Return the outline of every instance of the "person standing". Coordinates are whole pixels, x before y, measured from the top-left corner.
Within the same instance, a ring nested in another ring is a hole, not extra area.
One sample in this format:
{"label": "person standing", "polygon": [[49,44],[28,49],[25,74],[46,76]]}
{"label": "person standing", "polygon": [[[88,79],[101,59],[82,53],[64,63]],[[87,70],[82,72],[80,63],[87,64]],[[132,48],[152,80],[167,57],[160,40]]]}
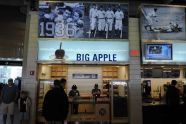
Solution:
{"label": "person standing", "polygon": [[5,85],[2,90],[1,95],[2,104],[3,120],[3,124],[6,124],[7,118],[7,114],[11,115],[10,116],[10,118],[11,124],[13,124],[14,120],[14,106],[18,96],[18,89],[16,85],[14,85],[13,80],[14,79],[10,78],[8,80],[8,84]]}
{"label": "person standing", "polygon": [[168,114],[169,118],[168,120],[169,122],[167,123],[172,124],[179,124],[179,110],[178,112],[179,108],[178,110],[180,101],[179,92],[179,91],[176,87],[177,82],[176,80],[172,80],[171,83],[171,84],[168,88],[166,94],[166,102],[168,110]]}
{"label": "person standing", "polygon": [[122,38],[122,34],[123,22],[122,24],[124,17],[124,13],[122,12],[120,7],[118,7],[117,11],[115,13],[115,26],[116,36],[118,36],[119,34],[120,38]]}
{"label": "person standing", "polygon": [[62,83],[63,85],[67,82],[66,81],[65,79],[60,80],[62,81],[56,80],[54,80],[54,88],[48,91],[45,96],[44,99],[42,113],[43,111],[43,115],[46,120],[47,121],[51,124],[56,124],[58,123],[63,124],[65,119],[67,118],[68,110],[68,98],[63,88]]}
{"label": "person standing", "polygon": [[78,105],[77,100],[80,95],[79,91],[77,90],[77,86],[75,85],[73,85],[72,88],[69,93],[69,96],[73,98],[72,111],[73,114],[78,114],[78,109],[79,103]]}
{"label": "person standing", "polygon": [[106,20],[105,15],[105,11],[101,5],[99,9],[97,12],[98,21],[98,25],[99,37],[102,37],[106,35],[105,33],[104,35],[105,31],[105,22],[106,22],[105,18]]}
{"label": "person standing", "polygon": [[183,85],[183,103],[184,101],[183,106],[183,111],[184,113],[182,117],[182,124],[186,124],[186,85]]}
{"label": "person standing", "polygon": [[114,19],[114,13],[112,9],[110,8],[112,7],[109,7],[105,14],[106,20],[106,24],[105,29],[106,33],[106,37],[107,39],[109,35],[110,36],[112,37],[112,31]]}
{"label": "person standing", "polygon": [[95,84],[94,89],[92,89],[92,93],[94,101],[96,102],[98,97],[100,97],[101,91],[98,87],[98,84]]}
{"label": "person standing", "polygon": [[[0,95],[1,97],[1,93],[4,85],[3,83],[0,83]],[[2,101],[0,98],[0,105]]]}
{"label": "person standing", "polygon": [[31,100],[29,96],[28,97],[28,92],[26,91],[21,91],[20,96],[20,98],[18,100],[18,106],[20,114],[20,124],[28,124],[29,122],[30,114]]}
{"label": "person standing", "polygon": [[146,26],[145,24],[144,28],[149,31],[153,31],[152,25],[153,26],[154,26],[154,22],[158,22],[156,18],[157,16],[157,10],[159,9],[155,8],[148,8],[144,9],[142,8],[141,10],[144,17],[146,21]]}
{"label": "person standing", "polygon": [[90,26],[89,38],[94,36],[96,30],[97,20],[97,15],[98,17],[97,12],[98,11],[96,6],[94,3],[93,5],[90,9],[89,12]]}

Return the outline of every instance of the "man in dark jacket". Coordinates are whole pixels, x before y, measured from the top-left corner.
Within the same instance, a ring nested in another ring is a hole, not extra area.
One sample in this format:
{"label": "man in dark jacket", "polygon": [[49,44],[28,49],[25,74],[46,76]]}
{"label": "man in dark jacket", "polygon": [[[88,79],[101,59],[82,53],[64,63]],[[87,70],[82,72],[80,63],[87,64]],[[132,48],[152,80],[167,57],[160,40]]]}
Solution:
{"label": "man in dark jacket", "polygon": [[179,91],[176,87],[177,82],[176,80],[172,80],[171,83],[171,84],[172,85],[168,86],[166,94],[166,101],[168,110],[169,120],[168,118],[169,122],[167,123],[172,124],[178,124],[179,122],[179,113],[178,108],[179,110],[179,105],[180,101],[178,100],[180,100],[179,95]]}
{"label": "man in dark jacket", "polygon": [[167,89],[166,95],[166,99],[167,105],[172,106],[178,106],[179,104],[179,99],[180,101],[179,94],[179,90],[175,87],[177,83],[177,81],[176,80],[172,80],[171,84]]}
{"label": "man in dark jacket", "polygon": [[[55,124],[57,122],[61,122],[61,124],[63,124],[65,119],[67,118],[69,102],[68,104],[68,98],[64,90],[61,86],[61,81],[57,80],[54,80],[54,87],[53,89],[48,91],[45,96],[43,104],[43,115],[47,121],[48,121],[52,124]],[[65,81],[66,83],[66,80]]]}

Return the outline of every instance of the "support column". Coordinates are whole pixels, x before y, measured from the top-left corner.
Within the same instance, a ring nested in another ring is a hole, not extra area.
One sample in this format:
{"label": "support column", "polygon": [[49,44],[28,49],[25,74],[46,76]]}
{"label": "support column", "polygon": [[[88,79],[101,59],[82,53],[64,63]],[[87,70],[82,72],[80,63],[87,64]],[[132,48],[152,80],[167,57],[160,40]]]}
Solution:
{"label": "support column", "polygon": [[31,98],[32,102],[30,120],[30,124],[35,124],[36,110],[36,104],[37,82],[36,78],[37,74],[37,50],[38,32],[38,16],[37,12],[29,12],[27,16],[26,27],[24,44],[24,48],[23,63],[22,83],[22,90],[28,91],[29,95]]}
{"label": "support column", "polygon": [[141,87],[141,75],[140,66],[141,68],[140,61],[140,49],[139,32],[139,19],[137,18],[130,18],[129,21],[129,35],[130,47],[130,51],[133,50],[135,50],[139,52],[139,54],[134,55],[130,56],[129,71],[129,124],[142,124],[142,104]]}

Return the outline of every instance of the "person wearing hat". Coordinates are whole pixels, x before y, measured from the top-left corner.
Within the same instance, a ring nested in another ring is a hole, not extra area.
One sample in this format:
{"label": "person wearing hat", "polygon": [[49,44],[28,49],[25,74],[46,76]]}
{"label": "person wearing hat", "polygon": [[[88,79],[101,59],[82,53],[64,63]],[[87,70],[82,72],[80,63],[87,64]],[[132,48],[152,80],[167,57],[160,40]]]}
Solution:
{"label": "person wearing hat", "polygon": [[11,77],[9,80],[8,78],[8,84],[5,85],[2,90],[1,95],[2,104],[3,120],[3,124],[6,124],[7,116],[8,113],[10,116],[10,118],[11,124],[13,124],[14,120],[14,105],[17,99],[18,95],[18,89],[16,85],[14,85],[13,80]]}
{"label": "person wearing hat", "polygon": [[80,95],[79,91],[77,90],[77,86],[75,85],[73,85],[69,93],[69,97],[72,97],[73,98],[72,111],[73,114],[78,114],[78,109],[79,103],[78,105],[77,100]]}

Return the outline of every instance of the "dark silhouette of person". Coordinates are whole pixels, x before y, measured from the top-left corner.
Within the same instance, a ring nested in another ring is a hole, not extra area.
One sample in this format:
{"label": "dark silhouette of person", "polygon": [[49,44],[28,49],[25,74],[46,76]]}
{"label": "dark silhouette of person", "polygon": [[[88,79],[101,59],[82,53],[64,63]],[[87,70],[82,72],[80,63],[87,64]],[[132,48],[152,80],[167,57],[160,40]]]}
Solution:
{"label": "dark silhouette of person", "polygon": [[145,80],[145,82],[144,80],[142,84],[143,88],[143,94],[142,94],[144,98],[148,98],[151,97],[151,83],[149,81]]}
{"label": "dark silhouette of person", "polygon": [[107,96],[109,99],[110,95],[110,87],[111,87],[109,83],[108,82],[105,86],[105,87],[107,90]]}
{"label": "dark silhouette of person", "polygon": [[54,80],[54,88],[48,91],[45,96],[44,99],[43,105],[43,109],[42,113],[44,117],[46,120],[47,121],[51,124],[55,124],[57,122],[61,122],[63,124],[65,119],[67,118],[68,112],[68,98],[64,90],[62,84],[63,86],[66,82],[65,78],[60,80]]}
{"label": "dark silhouette of person", "polygon": [[93,98],[95,101],[96,102],[98,97],[100,97],[101,91],[98,87],[98,84],[95,84],[94,89],[92,89],[92,92]]}
{"label": "dark silhouette of person", "polygon": [[79,91],[77,90],[77,86],[75,85],[73,85],[69,93],[69,96],[73,98],[72,109],[72,113],[74,114],[78,114],[78,109],[79,103],[78,105],[77,100],[80,95]]}
{"label": "dark silhouette of person", "polygon": [[183,91],[183,103],[184,101],[183,106],[183,113],[182,120],[182,124],[186,124],[186,85],[183,85],[184,90]]}
{"label": "dark silhouette of person", "polygon": [[[1,95],[2,90],[4,86],[4,84],[3,83],[0,83],[0,97]],[[0,98],[0,104],[2,102]]]}
{"label": "dark silhouette of person", "polygon": [[179,93],[179,89],[176,88],[177,81],[176,80],[172,80],[171,83],[171,85],[167,88],[166,97],[166,101],[168,112],[168,124],[179,124],[179,106],[180,100]]}

